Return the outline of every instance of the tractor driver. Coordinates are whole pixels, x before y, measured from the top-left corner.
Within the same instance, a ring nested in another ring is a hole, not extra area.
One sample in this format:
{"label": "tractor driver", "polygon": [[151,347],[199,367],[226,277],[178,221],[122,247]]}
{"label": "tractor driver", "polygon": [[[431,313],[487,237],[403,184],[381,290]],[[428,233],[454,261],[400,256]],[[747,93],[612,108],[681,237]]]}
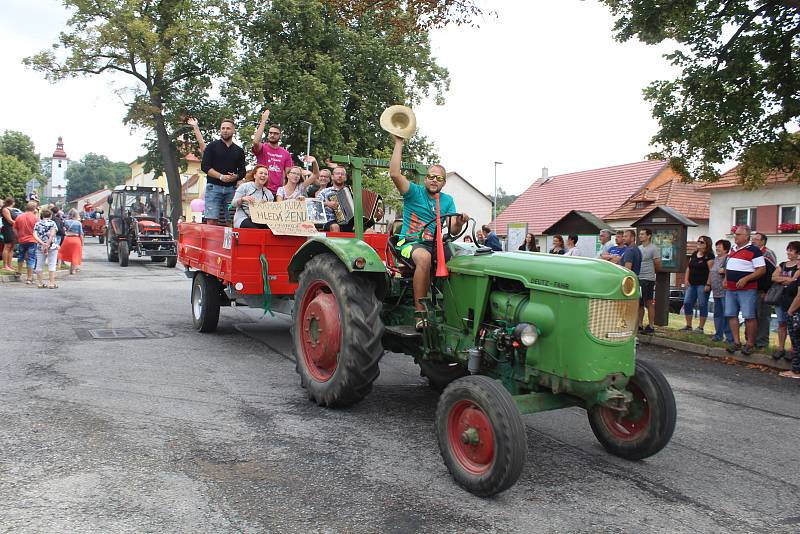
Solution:
{"label": "tractor driver", "polygon": [[[401,137],[394,136],[395,144],[389,168],[390,177],[404,200],[402,236],[410,236],[421,231],[423,225],[436,217],[436,194],[439,194],[440,214],[456,213],[456,206],[451,196],[440,192],[446,183],[446,170],[441,164],[431,165],[424,180],[424,186],[411,182],[402,174],[401,164],[404,141]],[[432,255],[435,246],[433,228],[432,224],[427,227],[422,237],[424,241],[411,244],[410,257],[415,267],[413,278],[413,289],[415,308],[418,313],[426,310],[420,300],[427,295],[431,281]],[[469,219],[467,214],[462,213],[450,219],[449,230],[451,234],[458,234]],[[416,329],[421,330],[425,325],[424,317],[416,320]],[[445,262],[449,257],[449,250],[445,247]]]}
{"label": "tractor driver", "polygon": [[145,206],[143,197],[141,195],[136,198],[136,201],[132,204],[131,209],[131,213],[134,215],[140,215],[144,214],[145,210]]}

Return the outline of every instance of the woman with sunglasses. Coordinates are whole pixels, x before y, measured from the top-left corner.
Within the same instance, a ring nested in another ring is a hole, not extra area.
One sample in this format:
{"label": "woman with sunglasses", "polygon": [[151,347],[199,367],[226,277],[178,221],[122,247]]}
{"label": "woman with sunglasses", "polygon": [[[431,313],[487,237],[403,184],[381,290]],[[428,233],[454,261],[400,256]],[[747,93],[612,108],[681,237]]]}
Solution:
{"label": "woman with sunglasses", "polygon": [[304,178],[303,173],[304,169],[299,166],[293,166],[288,169],[284,181],[284,185],[278,188],[276,195],[276,201],[291,200],[301,200],[306,197],[306,193],[309,187],[317,182],[319,175],[319,169],[317,161],[314,157],[309,155],[305,157],[305,162],[312,165],[311,173]]}
{"label": "woman with sunglasses", "polygon": [[703,333],[708,314],[708,305],[709,295],[712,288],[710,275],[714,262],[711,239],[707,236],[699,236],[697,243],[697,249],[690,257],[685,274],[685,286],[684,311],[686,326],[681,330],[692,331],[692,322],[695,303],[699,308],[699,323],[695,332]]}

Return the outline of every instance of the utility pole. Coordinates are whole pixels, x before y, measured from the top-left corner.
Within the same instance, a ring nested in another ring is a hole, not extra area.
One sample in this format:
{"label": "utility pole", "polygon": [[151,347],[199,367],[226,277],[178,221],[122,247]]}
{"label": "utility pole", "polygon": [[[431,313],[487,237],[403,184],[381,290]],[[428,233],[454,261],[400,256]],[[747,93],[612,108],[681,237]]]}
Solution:
{"label": "utility pole", "polygon": [[[307,138],[307,149],[306,154],[308,157],[310,155],[311,137],[312,125],[309,121],[299,120],[300,123],[307,125],[308,129]],[[304,166],[307,170],[309,168],[309,164],[304,162]]]}

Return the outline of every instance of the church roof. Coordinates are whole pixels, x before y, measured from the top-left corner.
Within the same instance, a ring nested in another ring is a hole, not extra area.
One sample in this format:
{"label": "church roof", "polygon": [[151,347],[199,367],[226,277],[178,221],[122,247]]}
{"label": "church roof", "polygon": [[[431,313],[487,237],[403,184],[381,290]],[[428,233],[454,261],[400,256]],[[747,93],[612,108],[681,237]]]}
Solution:
{"label": "church roof", "polygon": [[52,157],[58,159],[67,159],[67,155],[63,148],[64,146],[63,141],[61,136],[59,135],[57,145]]}

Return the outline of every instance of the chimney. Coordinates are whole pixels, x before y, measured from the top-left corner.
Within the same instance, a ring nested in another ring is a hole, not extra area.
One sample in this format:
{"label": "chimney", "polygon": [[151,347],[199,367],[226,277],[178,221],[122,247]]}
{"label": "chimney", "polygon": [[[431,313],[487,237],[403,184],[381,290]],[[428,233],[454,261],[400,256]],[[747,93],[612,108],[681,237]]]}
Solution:
{"label": "chimney", "polygon": [[542,183],[545,183],[549,181],[549,172],[547,167],[542,167],[541,175]]}

